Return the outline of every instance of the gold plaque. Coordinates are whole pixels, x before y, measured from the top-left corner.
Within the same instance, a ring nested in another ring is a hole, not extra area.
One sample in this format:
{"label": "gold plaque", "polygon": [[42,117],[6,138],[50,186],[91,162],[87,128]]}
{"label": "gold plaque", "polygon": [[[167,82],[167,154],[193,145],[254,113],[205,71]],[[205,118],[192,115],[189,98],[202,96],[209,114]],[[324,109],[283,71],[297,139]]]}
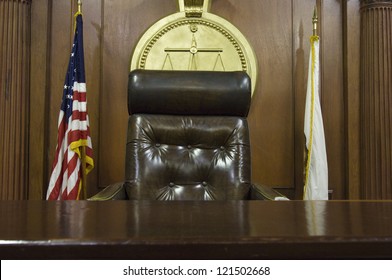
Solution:
{"label": "gold plaque", "polygon": [[210,4],[210,0],[179,0],[179,12],[168,16],[160,20],[154,24],[146,31],[137,44],[131,59],[130,70],[139,69],[162,70],[184,70],[219,71],[246,71],[251,78],[252,82],[252,95],[255,88],[257,77],[257,60],[252,48],[246,39],[237,28],[226,20],[209,12]]}

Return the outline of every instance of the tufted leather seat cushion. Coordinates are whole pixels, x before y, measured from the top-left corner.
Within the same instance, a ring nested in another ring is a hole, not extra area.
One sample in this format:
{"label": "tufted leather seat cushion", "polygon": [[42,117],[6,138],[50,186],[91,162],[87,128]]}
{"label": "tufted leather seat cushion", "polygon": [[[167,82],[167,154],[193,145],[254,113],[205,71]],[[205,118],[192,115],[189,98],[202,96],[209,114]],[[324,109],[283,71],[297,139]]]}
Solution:
{"label": "tufted leather seat cushion", "polygon": [[205,116],[180,116],[164,115],[136,114],[130,116],[128,130],[126,168],[126,189],[129,199],[170,200],[235,200],[248,198],[251,182],[249,134],[246,119],[238,117]]}

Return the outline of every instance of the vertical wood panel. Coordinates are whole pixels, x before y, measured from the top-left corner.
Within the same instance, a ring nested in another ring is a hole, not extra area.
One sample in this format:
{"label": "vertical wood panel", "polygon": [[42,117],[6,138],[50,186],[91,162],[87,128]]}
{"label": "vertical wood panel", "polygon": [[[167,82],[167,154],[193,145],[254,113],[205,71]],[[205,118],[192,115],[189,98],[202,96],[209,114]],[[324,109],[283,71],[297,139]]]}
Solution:
{"label": "vertical wood panel", "polygon": [[0,84],[0,109],[2,113],[0,121],[0,170],[1,186],[0,199],[23,199],[27,198],[27,178],[28,166],[27,161],[28,145],[28,111],[29,93],[28,88],[29,78],[27,69],[29,69],[29,41],[30,35],[29,30],[26,26],[30,26],[30,1],[10,1],[2,0],[0,3],[0,15],[1,21],[0,32],[1,56],[2,56]]}
{"label": "vertical wood panel", "polygon": [[361,54],[362,58],[361,63],[361,140],[362,155],[361,158],[361,198],[366,199],[392,199],[392,181],[391,177],[392,167],[392,118],[391,107],[392,103],[391,99],[392,61],[391,55],[392,49],[392,43],[391,39],[392,35],[391,21],[392,13],[392,1],[367,1],[362,1],[361,16]]}
{"label": "vertical wood panel", "polygon": [[30,90],[30,110],[29,145],[29,199],[43,199],[46,193],[48,157],[48,146],[47,127],[49,122],[48,111],[49,102],[50,70],[50,36],[51,14],[51,0],[35,0],[32,2],[31,21],[31,67],[30,73],[31,77]]}
{"label": "vertical wood panel", "polygon": [[84,44],[85,65],[87,89],[88,112],[90,123],[90,130],[94,154],[94,161],[95,167],[87,177],[87,195],[89,197],[97,193],[99,184],[98,179],[98,173],[100,162],[99,152],[101,148],[99,139],[100,131],[99,132],[101,116],[100,112],[101,84],[103,79],[102,72],[102,48],[101,44],[102,30],[102,0],[100,1],[83,1]]}
{"label": "vertical wood panel", "polygon": [[[260,97],[253,100],[251,115],[249,119],[252,138],[252,149],[254,182],[288,188],[294,188],[294,125],[293,86],[292,73],[293,69],[292,48],[293,37],[292,20],[292,1],[262,1],[262,7],[261,21],[259,27],[259,39],[253,47],[259,50],[258,55],[260,66],[259,79],[261,86],[259,93]],[[247,21],[246,26],[249,34],[252,29],[252,21]],[[253,10],[251,6],[246,8]],[[257,19],[257,13],[253,16]]]}
{"label": "vertical wood panel", "polygon": [[348,199],[360,199],[360,93],[360,46],[360,4],[359,0],[343,2],[344,16],[344,61],[345,105],[346,127],[345,125],[346,135],[346,144],[347,150],[346,154],[347,158],[346,163],[346,193]]}
{"label": "vertical wood panel", "polygon": [[325,133],[327,151],[329,174],[329,189],[333,189],[333,199],[342,199],[346,198],[345,159],[345,129],[343,75],[343,42],[342,7],[340,1],[321,1],[321,13],[322,21],[321,40],[321,102]]}

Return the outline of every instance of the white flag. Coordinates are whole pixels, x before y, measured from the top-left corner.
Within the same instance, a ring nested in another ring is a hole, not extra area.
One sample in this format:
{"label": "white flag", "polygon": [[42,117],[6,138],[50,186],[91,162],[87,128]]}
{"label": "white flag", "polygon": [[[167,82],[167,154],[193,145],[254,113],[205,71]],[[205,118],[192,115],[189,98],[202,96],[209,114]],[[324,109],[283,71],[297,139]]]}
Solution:
{"label": "white flag", "polygon": [[306,164],[305,169],[304,200],[328,200],[328,170],[324,132],[322,115],[319,97],[319,77],[320,73],[319,68],[319,36],[311,36],[311,50],[310,54],[306,103],[305,110],[304,127],[304,131],[306,142]]}

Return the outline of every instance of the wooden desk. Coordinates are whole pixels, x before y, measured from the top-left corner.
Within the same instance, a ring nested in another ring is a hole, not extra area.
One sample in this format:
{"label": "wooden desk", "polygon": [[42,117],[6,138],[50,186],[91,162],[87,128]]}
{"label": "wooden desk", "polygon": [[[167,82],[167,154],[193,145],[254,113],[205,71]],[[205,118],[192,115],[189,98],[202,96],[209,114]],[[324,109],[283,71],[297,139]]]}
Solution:
{"label": "wooden desk", "polygon": [[83,201],[55,202],[37,201],[1,201],[0,206],[0,259],[289,259],[392,258],[392,202],[309,202],[297,201],[277,202],[255,201],[205,202],[170,202],[130,201],[91,202]]}

